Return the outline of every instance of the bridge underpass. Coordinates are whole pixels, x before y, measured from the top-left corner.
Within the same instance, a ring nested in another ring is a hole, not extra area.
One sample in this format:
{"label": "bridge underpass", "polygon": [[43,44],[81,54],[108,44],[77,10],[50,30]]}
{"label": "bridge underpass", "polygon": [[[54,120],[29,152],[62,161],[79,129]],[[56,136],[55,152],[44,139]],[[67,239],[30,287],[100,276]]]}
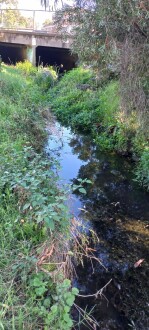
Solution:
{"label": "bridge underpass", "polygon": [[[74,67],[77,60],[78,59],[76,55],[71,55],[70,51],[73,38],[71,31],[71,26],[64,24],[64,28],[67,32],[67,35],[65,32],[65,39],[62,34],[63,28],[60,34],[56,29],[56,28],[53,22],[53,17],[55,17],[55,12],[50,12],[48,13],[44,11],[26,10],[14,8],[15,9],[0,9],[1,15],[0,38],[0,54],[2,58],[5,63],[10,63],[14,64],[19,61],[28,60],[35,65],[41,64],[46,65],[58,66],[63,65],[63,70],[69,70]],[[15,22],[15,24],[10,26],[5,18],[7,14],[15,16],[16,14],[16,10],[24,17],[28,17],[27,26],[22,24],[24,23]],[[45,19],[45,15],[49,17],[51,22],[47,25],[44,25]]]}
{"label": "bridge underpass", "polygon": [[[44,66],[49,65],[54,66],[58,66],[63,65],[62,71],[67,71],[75,67],[76,66],[75,64],[77,60],[77,55],[72,55],[69,49],[64,48],[52,47],[38,46],[35,51],[36,63],[36,65],[43,64]],[[25,45],[8,43],[4,43],[0,42],[0,54],[2,57],[3,62],[7,64],[16,64],[16,62],[23,61],[26,59],[29,59],[28,53],[29,49],[30,48]]]}
{"label": "bridge underpass", "polygon": [[63,65],[63,69],[62,70],[66,71],[71,69],[75,67],[76,66],[77,56],[78,55],[72,55],[69,49],[53,47],[38,46],[36,49],[36,65],[41,64],[43,63],[44,67],[45,65],[58,66]]}
{"label": "bridge underpass", "polygon": [[0,54],[2,57],[3,62],[7,64],[16,64],[16,62],[23,61],[27,58],[26,57],[27,47],[24,45],[17,44],[5,43],[0,42]]}

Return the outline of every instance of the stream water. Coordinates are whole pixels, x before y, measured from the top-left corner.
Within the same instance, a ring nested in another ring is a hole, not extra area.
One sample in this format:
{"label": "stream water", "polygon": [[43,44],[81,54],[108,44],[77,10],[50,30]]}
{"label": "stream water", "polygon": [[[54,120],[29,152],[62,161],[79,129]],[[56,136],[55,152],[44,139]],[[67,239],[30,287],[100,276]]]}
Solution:
{"label": "stream water", "polygon": [[[92,142],[89,136],[74,133],[68,128],[63,127],[53,119],[53,123],[48,128],[49,138],[46,147],[47,154],[57,159],[60,163],[59,176],[59,184],[77,183],[76,179],[83,179],[87,178],[91,180],[93,184],[85,184],[86,194],[77,193],[71,195],[69,202],[70,212],[77,218],[82,219],[88,228],[92,227],[99,237],[99,242],[96,246],[96,255],[101,261],[104,267],[97,262],[94,267],[94,273],[90,263],[86,262],[84,268],[79,266],[77,270],[79,278],[76,282],[81,294],[93,294],[101,288],[111,279],[113,279],[104,292],[104,296],[96,298],[79,298],[77,302],[83,309],[87,306],[88,312],[94,306],[93,315],[99,323],[98,329],[106,330],[123,330],[128,329],[145,330],[149,330],[149,257],[148,253],[149,239],[149,194],[142,191],[132,179],[132,174],[135,164],[124,158],[111,153],[102,153]],[[87,329],[87,325],[82,324],[76,328],[82,330]],[[139,259],[144,259],[139,267],[134,266]]]}

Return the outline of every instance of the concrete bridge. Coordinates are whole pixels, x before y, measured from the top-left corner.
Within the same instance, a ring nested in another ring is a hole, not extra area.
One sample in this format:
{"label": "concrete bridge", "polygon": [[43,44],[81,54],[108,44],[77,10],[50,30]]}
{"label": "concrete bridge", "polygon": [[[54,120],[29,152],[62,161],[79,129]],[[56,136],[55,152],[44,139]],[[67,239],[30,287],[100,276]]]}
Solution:
{"label": "concrete bridge", "polygon": [[[40,29],[36,20],[36,16],[42,15],[42,21],[45,13],[50,15],[54,13],[50,13],[50,14],[44,11],[29,11],[19,10],[23,18],[22,11],[25,16],[26,11],[30,16],[30,26],[28,27],[13,25],[7,24],[7,19],[5,22],[4,17],[9,16],[9,11],[13,12],[14,16],[17,9],[12,9],[6,10],[2,9],[1,12],[0,37],[0,53],[4,62],[11,63],[15,63],[18,61],[22,61],[26,59],[30,61],[34,66],[41,63],[51,65],[58,65],[63,64],[64,70],[68,70],[74,66],[77,59],[77,55],[72,55],[70,51],[72,41],[72,37],[69,31],[67,35],[64,40],[61,34],[58,34],[52,22],[48,25],[43,26],[40,18]],[[31,18],[32,13],[32,20]]]}

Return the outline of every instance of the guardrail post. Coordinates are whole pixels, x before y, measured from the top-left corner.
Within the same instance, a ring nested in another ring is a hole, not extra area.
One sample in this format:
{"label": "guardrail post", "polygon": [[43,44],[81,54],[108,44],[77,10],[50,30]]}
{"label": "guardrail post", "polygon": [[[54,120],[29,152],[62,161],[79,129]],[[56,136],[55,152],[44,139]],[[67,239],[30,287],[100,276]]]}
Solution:
{"label": "guardrail post", "polygon": [[1,26],[3,26],[3,12],[1,8]]}
{"label": "guardrail post", "polygon": [[33,30],[35,30],[35,9],[33,12]]}

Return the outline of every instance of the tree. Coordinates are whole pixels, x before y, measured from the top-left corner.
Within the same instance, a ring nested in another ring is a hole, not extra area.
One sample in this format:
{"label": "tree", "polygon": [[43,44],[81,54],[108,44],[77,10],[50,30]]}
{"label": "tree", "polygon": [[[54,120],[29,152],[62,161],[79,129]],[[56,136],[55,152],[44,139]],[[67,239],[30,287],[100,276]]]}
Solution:
{"label": "tree", "polygon": [[[0,22],[4,28],[16,28],[20,27],[25,28],[32,28],[33,23],[33,19],[28,17],[28,18],[23,16],[17,8],[18,2],[17,0],[8,0],[2,1],[0,0],[0,5],[5,5],[5,9],[6,10],[2,11],[2,15],[0,17]],[[15,11],[13,10],[14,8],[15,10]]]}
{"label": "tree", "polygon": [[53,21],[49,18],[50,19],[46,19],[43,23],[43,27],[49,26],[52,22]]}
{"label": "tree", "polygon": [[[49,0],[51,1],[47,0],[41,0],[41,5],[45,7],[45,11],[48,7],[50,11],[51,10],[55,10],[57,5],[60,1],[58,0]],[[61,5],[63,5],[63,1],[61,0]]]}
{"label": "tree", "polygon": [[18,11],[20,10],[14,10],[16,11],[10,10],[9,9],[4,11],[2,19],[3,21],[3,27],[8,28],[19,28],[17,27],[26,28],[33,28],[33,20],[34,19],[25,17]]}
{"label": "tree", "polygon": [[[143,131],[147,136],[149,128],[149,99],[148,95],[149,85],[148,71],[149,63],[149,50],[148,46],[149,34],[149,7],[148,0],[96,0],[76,0],[74,5],[65,7],[56,13],[55,18],[55,22],[60,33],[67,19],[67,24],[72,24],[73,41],[72,48],[73,52],[77,53],[79,57],[82,61],[95,67],[98,71],[101,78],[107,79],[110,70],[118,72],[120,76],[121,90],[121,100],[122,108],[126,119],[134,114],[137,119],[137,126],[143,127]],[[67,33],[67,28],[65,32]]]}
{"label": "tree", "polygon": [[18,1],[16,0],[3,0],[5,1],[1,0],[0,1],[0,8],[1,8],[3,4],[6,8],[7,5],[7,9],[9,7],[13,7],[11,6],[16,7],[17,7]]}

